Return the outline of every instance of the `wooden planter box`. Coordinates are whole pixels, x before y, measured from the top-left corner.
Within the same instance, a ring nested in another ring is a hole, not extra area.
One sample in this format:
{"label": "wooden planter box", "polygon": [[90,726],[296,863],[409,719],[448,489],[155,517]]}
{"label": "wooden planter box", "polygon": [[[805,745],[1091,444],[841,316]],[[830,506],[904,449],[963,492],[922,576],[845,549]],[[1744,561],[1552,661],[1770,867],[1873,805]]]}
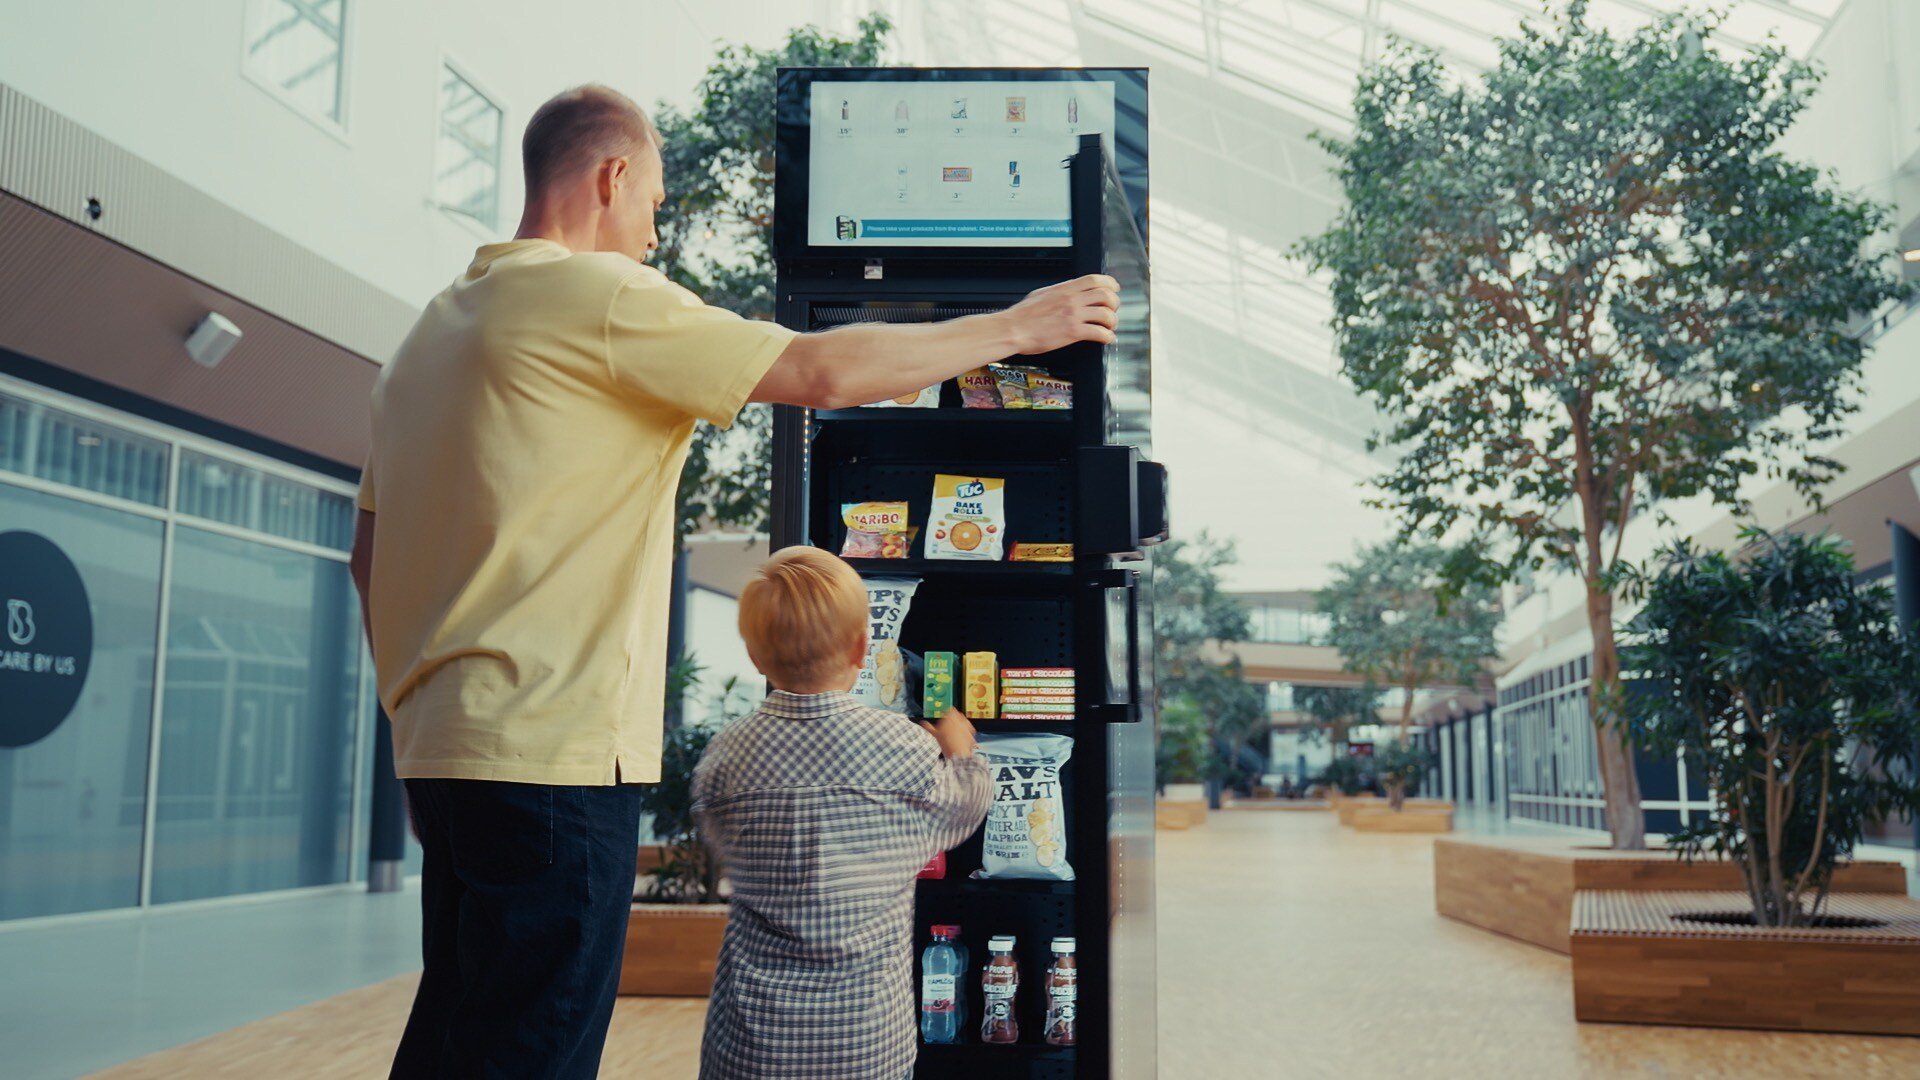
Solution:
{"label": "wooden planter box", "polygon": [[1223,809],[1230,810],[1295,811],[1327,811],[1332,808],[1330,803],[1322,799],[1302,798],[1288,799],[1284,798],[1231,799],[1223,803]]}
{"label": "wooden planter box", "polygon": [[1631,891],[1600,890],[1579,893],[1572,918],[1571,949],[1576,1019],[1588,1021],[1920,1036],[1920,903],[1903,897],[1858,893],[1830,895],[1828,914],[1877,920],[1881,925],[1857,928],[1773,929],[1675,920],[1678,913],[1750,910],[1745,892]]}
{"label": "wooden planter box", "polygon": [[728,915],[727,904],[686,905],[634,903],[630,913],[618,992],[623,995],[677,997],[707,997],[711,990]]}
{"label": "wooden planter box", "polygon": [[1417,805],[1421,800],[1408,800],[1402,810],[1396,811],[1386,805],[1355,807],[1347,823],[1359,832],[1386,833],[1451,833],[1453,812],[1450,805],[1433,806]]}
{"label": "wooden planter box", "polygon": [[[1437,838],[1434,847],[1435,901],[1438,914],[1565,954],[1569,952],[1574,895],[1579,890],[1666,891],[1743,890],[1738,867],[1722,860],[1685,863],[1667,851],[1618,852],[1562,839],[1513,837]],[[1906,896],[1906,868],[1893,862],[1855,862],[1836,869],[1833,892]]]}
{"label": "wooden planter box", "polygon": [[1163,799],[1156,802],[1156,827],[1161,829],[1182,830],[1206,823],[1208,808],[1204,799],[1196,802],[1173,801]]}
{"label": "wooden planter box", "polygon": [[[1354,825],[1356,816],[1365,811],[1374,809],[1389,810],[1389,802],[1384,796],[1343,796],[1337,801],[1330,800],[1342,825]],[[1404,809],[1445,810],[1450,814],[1454,808],[1452,803],[1444,800],[1420,798],[1409,798],[1404,801]]]}

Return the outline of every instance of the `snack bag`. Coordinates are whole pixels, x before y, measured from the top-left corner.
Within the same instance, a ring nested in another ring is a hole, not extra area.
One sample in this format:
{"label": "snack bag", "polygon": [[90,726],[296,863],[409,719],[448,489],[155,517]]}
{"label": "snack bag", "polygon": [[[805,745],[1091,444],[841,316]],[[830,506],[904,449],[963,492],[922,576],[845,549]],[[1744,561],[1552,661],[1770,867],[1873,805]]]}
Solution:
{"label": "snack bag", "polygon": [[847,531],[840,555],[845,558],[876,558],[907,559],[914,532],[907,524],[908,506],[907,502],[870,502],[842,504],[842,515]]}
{"label": "snack bag", "polygon": [[877,408],[935,408],[939,406],[940,384],[937,383],[919,391],[890,399],[871,403],[864,407]]}
{"label": "snack bag", "polygon": [[938,474],[935,478],[925,555],[927,559],[997,560],[1002,559],[1005,527],[1004,502],[1004,479]]}
{"label": "snack bag", "polygon": [[909,661],[898,645],[899,632],[919,583],[918,578],[871,578],[865,580],[869,603],[870,640],[865,664],[857,676],[852,693],[857,700],[874,707],[902,713],[909,712],[908,690],[910,685]]}
{"label": "snack bag", "polygon": [[1073,561],[1073,545],[1069,543],[1016,542],[1013,547],[1010,561],[1053,562],[1065,563]]}
{"label": "snack bag", "polygon": [[1028,385],[1030,375],[1038,373],[1036,369],[1019,365],[994,363],[988,365],[989,371],[993,374],[1003,409],[1031,409]]}
{"label": "snack bag", "polygon": [[1060,770],[1072,753],[1072,738],[1051,734],[979,735],[979,752],[989,765],[994,794],[983,833],[982,868],[973,875],[977,878],[1071,880],[1075,877],[1066,852]]}
{"label": "snack bag", "polygon": [[1027,391],[1029,407],[1038,410],[1063,410],[1072,408],[1072,380],[1038,371],[1030,373],[1027,380]]}
{"label": "snack bag", "polygon": [[956,380],[963,407],[968,408],[996,409],[1003,407],[997,380],[990,365],[961,374]]}

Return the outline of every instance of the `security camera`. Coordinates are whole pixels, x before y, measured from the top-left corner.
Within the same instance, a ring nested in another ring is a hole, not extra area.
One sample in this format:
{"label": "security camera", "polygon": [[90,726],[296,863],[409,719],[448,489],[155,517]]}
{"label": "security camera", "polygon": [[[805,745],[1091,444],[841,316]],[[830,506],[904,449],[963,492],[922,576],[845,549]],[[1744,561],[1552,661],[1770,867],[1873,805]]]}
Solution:
{"label": "security camera", "polygon": [[186,350],[194,361],[210,369],[216,367],[239,341],[243,335],[243,331],[229,319],[218,313],[210,312],[195,325],[186,341]]}

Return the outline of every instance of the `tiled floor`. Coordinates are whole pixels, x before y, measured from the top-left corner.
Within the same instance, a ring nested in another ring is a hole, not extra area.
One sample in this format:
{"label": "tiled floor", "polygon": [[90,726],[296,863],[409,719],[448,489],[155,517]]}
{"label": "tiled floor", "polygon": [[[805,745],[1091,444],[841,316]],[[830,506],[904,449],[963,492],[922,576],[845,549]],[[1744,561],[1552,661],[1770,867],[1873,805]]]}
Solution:
{"label": "tiled floor", "polygon": [[[418,892],[377,895],[348,889],[235,904],[167,908],[0,929],[0,1075],[10,1080],[72,1077],[339,994],[419,967]],[[283,1076],[301,1075],[296,1063]]]}
{"label": "tiled floor", "polygon": [[[1588,1025],[1573,1022],[1567,958],[1440,919],[1432,911],[1430,838],[1360,834],[1338,828],[1329,814],[1225,811],[1194,830],[1159,834],[1161,1077],[1165,1080],[1236,1080],[1256,1077],[1423,1078],[1702,1077],[1920,1077],[1920,1040]],[[34,971],[34,979],[0,979],[0,1044],[7,1077],[68,1076],[130,1055],[126,1023],[149,1042],[160,1031],[216,1030],[322,995],[357,971],[370,984],[383,963],[405,968],[413,899],[346,895],[309,910],[309,900],[146,918],[139,964],[130,964],[108,943],[87,942],[99,927],[75,927],[70,940],[24,946],[0,932],[0,971]],[[411,980],[402,976],[115,1069],[115,1079],[184,1076],[378,1077],[403,1019]],[[619,1005],[603,1076],[691,1077],[703,1005],[627,999]],[[15,1040],[31,1054],[16,1069]]]}
{"label": "tiled floor", "polygon": [[1211,1080],[1226,1077],[1611,1078],[1920,1077],[1920,1040],[1575,1024],[1567,958],[1440,919],[1433,911],[1431,839],[1341,830],[1327,814],[1224,811],[1193,831],[1159,834],[1161,1077],[1165,1080]]}

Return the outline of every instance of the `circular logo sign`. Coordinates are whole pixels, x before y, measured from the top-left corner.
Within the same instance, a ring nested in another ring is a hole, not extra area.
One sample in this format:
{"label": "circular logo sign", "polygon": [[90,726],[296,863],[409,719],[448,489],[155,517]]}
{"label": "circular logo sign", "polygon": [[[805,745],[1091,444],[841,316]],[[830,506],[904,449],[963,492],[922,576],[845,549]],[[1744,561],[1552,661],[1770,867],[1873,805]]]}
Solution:
{"label": "circular logo sign", "polygon": [[7,704],[0,712],[0,747],[22,747],[51,734],[72,713],[87,678],[93,647],[93,623],[88,595],[76,566],[56,544],[35,532],[0,532],[0,605],[4,605],[4,625],[0,627],[0,700]]}

